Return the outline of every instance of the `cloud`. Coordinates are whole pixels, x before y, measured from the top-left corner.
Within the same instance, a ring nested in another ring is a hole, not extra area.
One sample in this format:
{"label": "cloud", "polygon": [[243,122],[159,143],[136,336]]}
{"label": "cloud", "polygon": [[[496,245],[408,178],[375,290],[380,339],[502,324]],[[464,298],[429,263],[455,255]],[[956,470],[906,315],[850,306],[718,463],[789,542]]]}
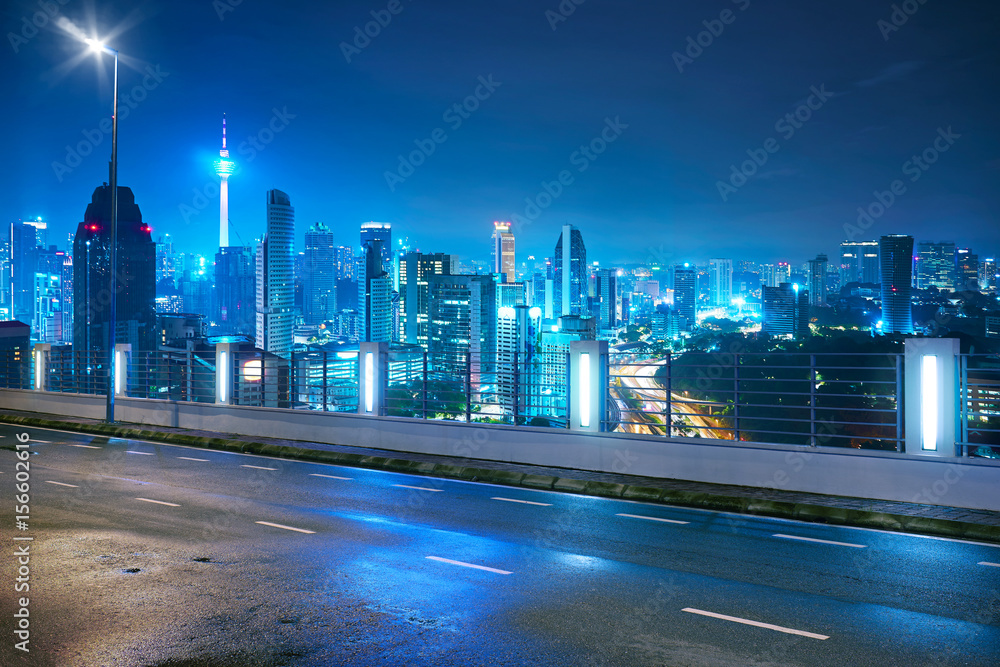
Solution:
{"label": "cloud", "polygon": [[919,61],[905,61],[887,66],[877,75],[871,78],[859,81],[857,85],[861,87],[871,87],[901,79],[921,68],[923,63]]}

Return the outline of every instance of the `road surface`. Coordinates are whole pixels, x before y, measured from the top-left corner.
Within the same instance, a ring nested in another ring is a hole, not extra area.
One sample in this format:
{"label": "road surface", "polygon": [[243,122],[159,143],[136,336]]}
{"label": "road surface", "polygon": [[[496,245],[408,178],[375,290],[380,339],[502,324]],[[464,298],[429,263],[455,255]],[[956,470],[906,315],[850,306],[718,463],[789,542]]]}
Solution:
{"label": "road surface", "polygon": [[[0,510],[3,606],[0,664],[7,665],[782,665],[996,665],[1000,640],[1000,550],[997,546],[662,506],[49,431],[0,426]],[[30,537],[30,655],[14,649],[15,562],[13,537]],[[15,434],[30,435],[30,512],[27,531],[14,531]]]}

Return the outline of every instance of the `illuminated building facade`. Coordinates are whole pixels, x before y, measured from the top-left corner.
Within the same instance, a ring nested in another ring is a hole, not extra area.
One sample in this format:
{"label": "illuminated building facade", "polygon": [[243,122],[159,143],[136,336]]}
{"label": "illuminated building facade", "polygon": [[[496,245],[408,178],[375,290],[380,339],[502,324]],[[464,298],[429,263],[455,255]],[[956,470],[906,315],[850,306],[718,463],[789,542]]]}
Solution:
{"label": "illuminated building facade", "polygon": [[256,314],[256,344],[258,348],[285,358],[290,355],[293,343],[294,305],[294,288],[292,272],[292,261],[294,222],[294,209],[287,194],[279,190],[269,190],[266,195],[267,231],[263,241],[258,245],[256,280],[257,295]]}
{"label": "illuminated building facade", "polygon": [[911,298],[913,243],[913,237],[906,235],[887,235],[880,238],[880,272],[883,333],[913,334],[913,323]]}
{"label": "illuminated building facade", "polygon": [[494,273],[504,274],[503,281],[512,282],[516,281],[515,268],[515,238],[511,230],[511,223],[496,221],[494,225],[494,229],[492,237],[491,256]]}
{"label": "illuminated building facade", "polygon": [[[134,352],[156,350],[155,287],[155,246],[149,226],[143,223],[141,213],[130,188],[119,186],[118,193],[116,300],[116,343],[130,343]],[[105,184],[95,190],[74,238],[73,270],[73,346],[75,351],[106,350],[109,339],[108,322],[110,318],[110,255],[111,187]]]}

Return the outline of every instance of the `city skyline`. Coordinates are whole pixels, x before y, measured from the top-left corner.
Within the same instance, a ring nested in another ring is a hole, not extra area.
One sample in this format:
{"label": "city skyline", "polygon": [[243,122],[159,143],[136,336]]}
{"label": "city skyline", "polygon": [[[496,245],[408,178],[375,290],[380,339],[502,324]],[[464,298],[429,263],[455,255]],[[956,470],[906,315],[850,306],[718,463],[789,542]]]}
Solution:
{"label": "city skyline", "polygon": [[[894,232],[935,239],[943,222],[964,232],[961,244],[992,256],[1000,246],[997,213],[997,140],[989,131],[988,106],[975,82],[989,80],[997,64],[985,55],[985,33],[967,25],[959,42],[950,29],[970,11],[996,12],[969,1],[947,9],[924,8],[897,31],[877,28],[885,9],[850,2],[837,18],[784,5],[779,22],[742,0],[732,3],[733,21],[724,25],[702,5],[684,2],[671,10],[643,8],[644,21],[625,21],[639,43],[629,47],[617,33],[559,77],[549,68],[531,72],[548,51],[596,30],[612,8],[589,2],[562,21],[520,2],[494,21],[517,21],[533,48],[497,51],[462,37],[471,57],[455,65],[446,46],[431,48],[418,37],[422,26],[446,14],[456,26],[486,21],[483,9],[454,6],[403,10],[358,54],[342,47],[376,10],[358,4],[318,10],[333,36],[328,59],[303,58],[295,39],[287,55],[267,45],[258,56],[243,52],[267,13],[244,4],[222,11],[150,2],[128,16],[116,3],[106,3],[97,17],[86,6],[61,8],[76,26],[119,26],[114,37],[122,53],[121,182],[142,199],[155,236],[169,232],[178,246],[209,257],[215,252],[200,233],[220,204],[212,162],[218,154],[218,117],[225,112],[236,177],[229,194],[234,241],[249,245],[265,231],[258,203],[261,192],[282,187],[299,205],[296,250],[312,222],[330,225],[339,246],[352,238],[356,220],[387,220],[425,251],[482,257],[479,223],[513,219],[519,250],[542,258],[553,231],[568,223],[601,244],[604,267],[655,260],[663,264],[746,254],[760,261],[808,258],[842,243]],[[31,123],[44,123],[44,133],[18,133],[5,180],[14,186],[7,219],[42,217],[52,223],[52,238],[61,238],[80,221],[74,205],[102,181],[109,139],[100,130],[109,108],[108,69],[94,69],[72,36],[50,25],[5,54],[21,104],[3,113],[32,113]],[[793,45],[791,34],[818,40],[809,57],[810,73],[767,54],[762,44]],[[399,64],[398,53],[419,47],[440,78],[400,80],[419,66]],[[820,31],[820,23],[832,21],[856,37],[858,53],[846,54]],[[292,25],[308,32],[315,10],[291,7],[286,22],[273,26],[276,44]],[[711,84],[721,84],[746,97],[739,117],[720,118],[727,108]],[[171,38],[188,25],[202,53],[178,53]],[[734,53],[757,53],[759,67],[744,66],[745,83],[734,83]],[[933,32],[943,52],[932,66],[919,42]],[[227,58],[226,77],[194,67],[215,55]],[[3,15],[13,27],[34,4],[14,2]],[[629,74],[611,84],[586,76],[616,66]],[[657,65],[642,56],[655,28],[661,32]],[[250,82],[279,69],[290,72],[258,90]],[[331,103],[337,92],[356,98],[358,110]],[[706,47],[689,47],[704,31],[721,27]],[[403,102],[412,113],[389,116],[383,106]],[[923,99],[929,89],[950,100],[945,105]],[[426,149],[419,166],[405,165],[422,144]],[[447,140],[424,142],[440,124]],[[323,85],[296,85],[322,74]],[[569,114],[566,99],[586,102]],[[543,75],[554,90],[540,90]]]}

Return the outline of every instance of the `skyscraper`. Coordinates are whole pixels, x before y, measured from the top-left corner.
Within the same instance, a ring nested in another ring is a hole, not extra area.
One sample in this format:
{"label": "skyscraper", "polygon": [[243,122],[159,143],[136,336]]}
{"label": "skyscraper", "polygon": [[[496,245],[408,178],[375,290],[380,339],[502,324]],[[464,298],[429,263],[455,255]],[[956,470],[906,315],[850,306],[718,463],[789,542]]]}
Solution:
{"label": "skyscraper", "polygon": [[[115,274],[116,322],[116,343],[130,343],[134,352],[156,350],[155,292],[155,244],[151,238],[150,227],[143,223],[141,213],[130,188],[119,186],[117,195],[118,207],[117,231],[117,265]],[[111,288],[110,256],[111,186],[104,184],[95,190],[74,238],[73,265],[74,349],[78,351],[107,350],[109,339],[108,323],[110,318]]]}
{"label": "skyscraper", "polygon": [[840,266],[841,286],[851,282],[868,283],[877,283],[879,279],[878,241],[858,242],[845,241],[840,246],[841,257]]}
{"label": "skyscraper", "polygon": [[220,179],[220,213],[219,248],[229,247],[229,241],[228,228],[229,224],[228,211],[228,179],[235,169],[235,163],[229,159],[229,153],[226,142],[226,120],[224,114],[222,124],[222,146],[219,153],[220,157],[215,162],[215,170]]}
{"label": "skyscraper", "polygon": [[983,291],[994,294],[997,290],[997,266],[995,258],[985,258],[980,264],[980,284]]}
{"label": "skyscraper", "polygon": [[617,269],[599,269],[597,275],[597,295],[599,302],[599,319],[598,326],[601,331],[610,331],[618,327],[619,298],[617,280]]}
{"label": "skyscraper", "polygon": [[778,262],[776,269],[776,284],[780,286],[783,283],[789,283],[791,279],[791,270],[788,262]]}
{"label": "skyscraper", "polygon": [[435,369],[464,374],[467,362],[471,365],[472,382],[475,392],[480,386],[484,363],[488,368],[492,367],[496,349],[497,303],[496,275],[428,275],[429,322],[428,327],[428,352],[434,357]]}
{"label": "skyscraper", "polygon": [[710,295],[710,302],[712,306],[719,307],[729,307],[732,300],[732,285],[733,265],[731,259],[711,259],[709,263]]}
{"label": "skyscraper", "polygon": [[775,287],[777,286],[777,276],[775,264],[762,264],[760,274],[762,286]]}
{"label": "skyscraper", "polygon": [[828,259],[827,254],[820,254],[814,259],[809,261],[809,281],[808,290],[810,295],[809,302],[811,306],[821,307],[826,305],[826,274]]}
{"label": "skyscraper", "polygon": [[269,190],[266,196],[267,230],[264,239],[257,247],[257,274],[256,278],[257,296],[256,347],[283,357],[289,356],[293,342],[292,334],[294,321],[294,288],[292,272],[292,261],[294,222],[294,209],[287,194],[279,190]]}
{"label": "skyscraper", "polygon": [[361,340],[368,342],[392,342],[393,334],[393,290],[392,277],[383,269],[384,248],[381,240],[368,240],[363,247],[363,260],[358,278],[358,291],[359,311],[361,322]]}
{"label": "skyscraper", "polygon": [[368,222],[361,225],[360,236],[360,244],[363,249],[369,241],[381,241],[381,264],[383,269],[390,277],[393,281],[395,278],[391,223]]}
{"label": "skyscraper", "polygon": [[689,329],[696,324],[697,301],[698,291],[697,287],[698,279],[697,271],[687,265],[673,267],[674,310],[687,321]]}
{"label": "skyscraper", "polygon": [[303,311],[304,319],[307,324],[320,324],[333,318],[337,311],[337,269],[334,253],[334,239],[329,227],[318,221],[305,235],[305,264],[303,268]]}
{"label": "skyscraper", "polygon": [[451,275],[455,272],[455,258],[447,254],[424,254],[417,252],[408,252],[401,258],[399,267],[400,338],[402,342],[426,346],[428,338],[427,330],[429,313],[428,292],[428,276]]}
{"label": "skyscraper", "polygon": [[18,221],[11,224],[10,230],[11,268],[11,287],[12,319],[28,323],[33,322],[34,308],[33,293],[39,243],[38,233],[34,225]]}
{"label": "skyscraper", "polygon": [[253,254],[250,247],[240,246],[220,247],[215,257],[215,277],[217,312],[215,317],[218,333],[231,335],[238,334],[253,334],[256,324],[256,268]]}
{"label": "skyscraper", "polygon": [[927,289],[933,286],[940,290],[950,292],[956,290],[956,254],[955,243],[950,241],[938,242],[922,241],[918,243],[917,262],[917,278],[916,285],[918,289]]}
{"label": "skyscraper", "polygon": [[799,338],[809,333],[809,297],[808,292],[786,282],[776,287],[763,287],[763,317],[762,330],[769,335],[781,338]]}
{"label": "skyscraper", "polygon": [[956,250],[956,289],[964,291],[979,291],[978,279],[979,275],[979,259],[977,254],[971,252],[968,248]]}
{"label": "skyscraper", "polygon": [[881,268],[880,272],[883,332],[909,334],[913,333],[911,294],[913,254],[913,237],[905,235],[888,235],[881,237],[879,249]]}
{"label": "skyscraper", "polygon": [[572,225],[564,224],[555,248],[554,263],[554,296],[553,303],[555,316],[568,315],[587,315],[588,281],[589,277],[586,256],[586,250],[580,231]]}
{"label": "skyscraper", "polygon": [[494,225],[494,229],[492,237],[491,256],[494,273],[504,274],[503,281],[512,282],[516,281],[515,270],[515,239],[511,229],[511,223],[496,221]]}

